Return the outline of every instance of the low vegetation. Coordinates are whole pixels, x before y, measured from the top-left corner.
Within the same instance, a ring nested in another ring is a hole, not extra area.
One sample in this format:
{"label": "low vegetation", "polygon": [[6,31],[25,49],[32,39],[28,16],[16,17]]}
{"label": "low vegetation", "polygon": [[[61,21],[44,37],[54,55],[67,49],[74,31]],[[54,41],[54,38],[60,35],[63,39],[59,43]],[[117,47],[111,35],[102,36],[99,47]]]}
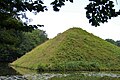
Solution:
{"label": "low vegetation", "polygon": [[120,70],[120,48],[98,37],[79,28],[72,28],[58,35],[54,38],[49,40],[42,44],[38,46],[31,51],[20,58],[12,63],[10,64],[15,66],[22,67],[32,69],[36,69],[41,71],[45,70],[50,71],[48,70],[61,71],[67,70],[68,71],[88,70],[90,71],[95,70],[99,71],[100,70]]}

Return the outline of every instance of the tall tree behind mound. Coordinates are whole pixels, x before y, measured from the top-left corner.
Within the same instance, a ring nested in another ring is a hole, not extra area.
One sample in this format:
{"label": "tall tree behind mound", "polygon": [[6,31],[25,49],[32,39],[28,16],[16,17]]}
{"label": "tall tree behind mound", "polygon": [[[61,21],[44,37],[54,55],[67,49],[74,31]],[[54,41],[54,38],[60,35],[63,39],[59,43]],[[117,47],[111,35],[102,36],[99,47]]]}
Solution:
{"label": "tall tree behind mound", "polygon": [[94,36],[94,35],[83,30],[79,28],[72,28],[58,35],[54,38],[50,40],[47,41],[41,45],[40,45],[25,55],[14,62],[11,64],[16,66],[23,67],[32,69],[47,70],[120,70],[120,48],[114,45],[109,43],[98,37]]}

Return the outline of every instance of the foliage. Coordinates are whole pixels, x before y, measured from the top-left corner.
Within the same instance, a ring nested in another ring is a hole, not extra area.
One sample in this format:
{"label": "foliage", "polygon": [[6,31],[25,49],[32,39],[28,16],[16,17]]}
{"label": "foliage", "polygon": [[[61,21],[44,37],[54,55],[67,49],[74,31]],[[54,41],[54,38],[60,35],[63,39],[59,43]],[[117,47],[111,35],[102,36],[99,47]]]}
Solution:
{"label": "foliage", "polygon": [[[107,0],[88,0],[91,2],[85,7],[86,11],[86,16],[89,20],[89,24],[90,22],[92,26],[97,26],[95,27],[100,26],[100,23],[104,23],[109,21],[107,20],[110,19],[113,17],[118,17],[116,16],[120,15],[120,11],[115,11],[113,1]],[[64,6],[66,1],[71,1],[69,2],[73,3],[73,0],[56,0],[52,2],[51,5],[53,5],[53,10],[55,11],[59,11],[62,6]]]}
{"label": "foliage", "polygon": [[23,34],[21,42],[18,47],[20,51],[20,55],[21,53],[22,55],[29,51],[30,51],[35,47],[41,44],[47,40],[48,40],[47,35],[45,32],[45,31],[37,29],[38,30],[34,30],[31,32],[23,32]]}
{"label": "foliage", "polygon": [[[27,32],[31,31],[35,29],[39,26],[41,27],[42,25],[28,25],[28,24],[21,21],[19,16],[22,15],[22,18],[29,19],[24,14],[26,13],[22,13],[28,11],[28,10],[31,11],[39,12],[41,11],[43,12],[46,8],[47,7],[41,4],[43,4],[42,1],[38,0],[40,1],[24,0],[1,0],[0,3],[0,43],[1,41],[0,46],[0,61],[12,61],[24,54],[25,52],[31,50],[31,48],[35,47],[36,45],[40,44],[45,41],[46,38],[47,40],[47,36],[45,32],[43,31],[37,31],[37,33],[35,34],[37,39],[40,40],[35,42],[32,37],[30,39],[26,38],[25,40],[26,40],[32,41],[31,40],[33,41],[28,43],[34,43],[34,45],[29,45],[32,46],[27,48],[27,46],[30,44],[26,44],[27,45],[25,49],[24,50],[21,48],[17,46],[23,45],[21,46],[26,45],[24,44],[20,44],[23,42],[25,43],[25,41],[24,42],[23,37],[28,36],[27,33],[23,33],[26,32]],[[36,34],[39,34],[40,32],[41,34],[42,35],[37,36]],[[33,35],[34,33],[32,33],[29,35]],[[38,39],[38,37],[41,37],[41,39]],[[42,32],[43,32],[44,32],[43,35]]]}
{"label": "foliage", "polygon": [[119,47],[120,47],[120,40],[115,41],[112,39],[104,39],[107,41]]}
{"label": "foliage", "polygon": [[106,41],[101,39],[102,38],[97,37],[92,34],[85,31],[79,28],[72,28],[60,34],[54,38],[49,40],[37,47],[20,58],[12,63],[11,65],[33,69],[46,70],[59,70],[57,71],[72,70],[120,70],[119,68],[120,66],[119,61],[120,63],[120,48]]}
{"label": "foliage", "polygon": [[17,31],[13,29],[8,30],[4,29],[3,28],[0,32],[1,36],[0,34],[0,43],[1,41],[0,48],[0,61],[12,61],[18,58],[23,55],[27,52],[31,50],[33,48],[42,43],[48,39],[46,33],[44,31],[40,30],[34,30],[31,32],[25,32]]}
{"label": "foliage", "polygon": [[69,2],[73,3],[73,0],[56,0],[52,2],[51,5],[53,5],[53,10],[55,11],[59,11],[62,6],[64,6],[66,1],[71,1]]}
{"label": "foliage", "polygon": [[120,48],[120,40],[117,40],[116,42],[117,46],[119,46]]}
{"label": "foliage", "polygon": [[88,6],[84,8],[88,11],[86,11],[86,16],[89,20],[89,24],[90,23],[94,26],[100,26],[100,23],[108,22],[108,19],[111,19],[111,17],[118,17],[116,16],[120,15],[120,12],[115,12],[113,1],[107,0],[88,0],[91,2],[87,5]]}
{"label": "foliage", "polygon": [[115,45],[118,45],[115,43],[117,42],[112,39],[104,39],[107,41]]}
{"label": "foliage", "polygon": [[[41,0],[1,0],[0,3],[0,36],[0,43],[1,41],[0,48],[0,52],[3,53],[7,53],[1,56],[6,56],[15,55],[20,56],[20,55],[15,54],[17,50],[18,51],[22,53],[21,49],[20,49],[17,47],[16,46],[21,43],[21,39],[22,33],[21,31],[26,32],[31,31],[35,29],[39,26],[41,27],[43,25],[28,25],[28,24],[21,21],[20,16],[21,16],[26,19],[29,20],[25,14],[26,11],[29,11],[35,13],[47,11],[47,6],[45,6],[43,1]],[[112,1],[108,0],[89,0],[90,2],[90,4],[84,9],[88,10],[86,11],[86,15],[89,20],[90,24],[91,22],[93,26],[99,26],[99,23],[102,22],[102,23],[107,22],[108,19],[111,19],[111,17],[116,17],[120,14],[119,10],[118,12],[115,12],[114,5]],[[73,0],[54,0],[51,4],[53,7],[54,11],[59,11],[62,6],[64,6],[66,1],[73,3]],[[35,43],[31,43],[29,47],[29,49],[25,49],[26,51],[23,51],[23,53],[29,50],[34,47],[31,47],[31,44],[35,46]],[[11,58],[12,61],[15,58]],[[12,53],[9,55],[8,54],[8,53]],[[31,42],[30,40],[29,44]],[[21,46],[23,46],[22,43]],[[26,47],[25,45],[24,48]],[[17,32],[17,36],[16,34]],[[27,42],[26,40],[25,42]],[[11,45],[11,49],[10,47]]]}
{"label": "foliage", "polygon": [[[1,28],[12,29],[10,28],[24,31],[29,31],[33,30],[33,29],[38,27],[40,25],[27,25],[27,24],[22,22],[23,21],[20,21],[19,15],[22,15],[22,18],[24,18],[28,19],[25,14],[21,12],[24,12],[28,10],[31,11],[33,10],[38,12],[43,11],[44,11],[45,7],[46,6],[42,6],[42,3],[39,1],[35,1],[37,2],[33,1],[35,2],[24,0],[1,0],[0,3],[0,22],[1,20],[0,25],[0,30]],[[22,23],[19,24],[21,25],[15,26],[17,23],[14,22],[18,22],[17,21]],[[14,27],[8,27],[12,25]],[[22,28],[20,27],[18,26],[22,26]],[[6,24],[7,23],[9,24]]]}
{"label": "foliage", "polygon": [[20,43],[21,38],[20,40],[21,36],[21,32],[13,30],[13,29],[8,30],[4,29],[3,29],[1,30],[0,31],[0,35],[1,33],[0,38],[0,43],[1,41],[0,46],[0,61],[10,61],[11,59],[11,61],[15,59],[20,56],[16,51],[19,49],[15,47]]}
{"label": "foliage", "polygon": [[[49,9],[47,9],[47,6],[45,6],[43,1],[41,0],[1,0],[0,5],[0,22],[2,18],[2,20],[5,20],[10,17],[13,17],[19,19],[18,15],[19,16],[21,14],[22,14],[22,18],[24,18],[28,19],[25,14],[26,13],[22,13],[27,11],[34,12],[36,14],[38,12],[43,12]],[[89,23],[92,23],[93,26],[99,26],[100,24],[101,23],[108,22],[108,19],[111,19],[111,17],[118,17],[116,16],[120,15],[120,11],[115,12],[117,11],[115,11],[113,1],[107,0],[88,0],[91,2],[84,8],[88,11],[86,11],[86,17],[89,19]],[[73,3],[73,0],[55,0],[51,2],[52,7],[53,5],[53,10],[55,11],[59,11],[62,6],[64,6],[66,1],[68,1],[72,3]],[[31,25],[29,26],[28,27],[32,28],[30,27],[34,28],[39,27],[35,25]]]}

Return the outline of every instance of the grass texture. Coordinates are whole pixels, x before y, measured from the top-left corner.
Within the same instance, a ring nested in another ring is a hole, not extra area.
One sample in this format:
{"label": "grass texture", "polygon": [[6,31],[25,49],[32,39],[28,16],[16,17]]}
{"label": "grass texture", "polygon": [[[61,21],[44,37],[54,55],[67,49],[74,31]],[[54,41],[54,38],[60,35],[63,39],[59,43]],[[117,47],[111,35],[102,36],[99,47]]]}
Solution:
{"label": "grass texture", "polygon": [[91,71],[95,70],[93,71],[114,70],[120,70],[120,48],[98,37],[93,35],[94,34],[89,33],[86,31],[79,28],[73,27],[75,28],[71,28],[62,33],[61,33],[52,39],[49,40],[33,49],[33,50],[29,52],[17,60],[10,64],[15,66],[22,67],[32,69],[36,69],[42,71]]}

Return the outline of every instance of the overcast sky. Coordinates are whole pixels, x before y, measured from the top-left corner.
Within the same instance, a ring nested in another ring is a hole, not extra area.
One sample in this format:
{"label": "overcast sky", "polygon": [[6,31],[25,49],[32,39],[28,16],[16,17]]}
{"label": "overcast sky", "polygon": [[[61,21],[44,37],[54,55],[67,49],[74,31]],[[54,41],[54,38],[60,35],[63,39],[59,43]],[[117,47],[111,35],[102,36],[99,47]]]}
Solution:
{"label": "overcast sky", "polygon": [[[29,18],[31,18],[34,20],[29,24],[41,24],[45,26],[43,28],[39,28],[45,30],[48,35],[49,38],[53,38],[54,37],[59,33],[61,33],[70,28],[75,27],[79,27],[89,32],[94,34],[94,35],[98,36],[103,39],[107,39],[108,38],[116,40],[120,40],[120,17],[112,18],[112,19],[108,21],[108,23],[101,24],[101,26],[96,27],[90,25],[92,24],[89,24],[89,20],[86,17],[86,10],[84,8],[89,2],[89,0],[74,0],[74,3],[66,2],[66,5],[62,7],[60,11],[59,12],[55,12],[52,10],[52,6],[49,5],[52,0],[44,0],[45,5],[48,5],[48,8],[49,10],[45,12],[37,14],[38,15],[32,15],[34,14],[30,13],[27,14]],[[113,3],[116,5],[115,8],[118,10],[119,8],[120,10],[120,0],[118,0],[117,1],[118,1],[118,5],[117,6],[116,4],[116,1],[116,0],[115,0],[113,0],[115,3]]]}

